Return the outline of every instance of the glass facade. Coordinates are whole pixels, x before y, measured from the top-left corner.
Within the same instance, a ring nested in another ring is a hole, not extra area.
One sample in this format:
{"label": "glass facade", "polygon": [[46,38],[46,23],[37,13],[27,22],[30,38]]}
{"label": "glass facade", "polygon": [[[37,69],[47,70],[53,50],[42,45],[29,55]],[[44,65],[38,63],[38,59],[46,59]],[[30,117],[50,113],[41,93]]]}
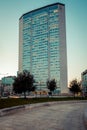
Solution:
{"label": "glass facade", "polygon": [[82,84],[83,92],[87,94],[87,70],[85,70],[82,74]]}
{"label": "glass facade", "polygon": [[[60,63],[61,58],[60,55],[60,48],[61,44],[60,35],[61,35],[60,31],[60,27],[59,23],[60,19],[60,11],[59,6],[64,7],[64,5],[60,4],[57,3],[57,4],[50,5],[33,11],[27,13],[23,15],[20,19],[20,22],[22,19],[22,29],[21,27],[22,32],[21,36],[22,40],[22,45],[21,43],[22,49],[22,61],[21,70],[19,67],[19,71],[22,70],[27,70],[31,72],[34,76],[35,80],[43,87],[46,87],[46,83],[47,79],[56,79],[58,87],[59,87],[60,90],[60,72],[61,74],[60,67],[61,66]],[[20,52],[20,48],[19,46],[19,50]],[[20,60],[20,57],[19,58]]]}

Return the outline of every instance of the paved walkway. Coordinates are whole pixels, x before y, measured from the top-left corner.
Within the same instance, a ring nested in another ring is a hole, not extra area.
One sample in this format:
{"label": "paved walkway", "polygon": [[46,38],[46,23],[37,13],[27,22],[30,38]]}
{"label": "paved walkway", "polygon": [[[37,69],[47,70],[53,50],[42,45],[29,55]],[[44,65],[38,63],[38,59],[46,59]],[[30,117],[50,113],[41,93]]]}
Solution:
{"label": "paved walkway", "polygon": [[47,106],[36,108],[29,110],[22,111],[14,114],[12,115],[0,117],[0,130],[85,130],[83,119],[83,113],[85,109],[86,107],[87,109],[87,103],[66,103],[62,104],[56,104],[51,106]]}

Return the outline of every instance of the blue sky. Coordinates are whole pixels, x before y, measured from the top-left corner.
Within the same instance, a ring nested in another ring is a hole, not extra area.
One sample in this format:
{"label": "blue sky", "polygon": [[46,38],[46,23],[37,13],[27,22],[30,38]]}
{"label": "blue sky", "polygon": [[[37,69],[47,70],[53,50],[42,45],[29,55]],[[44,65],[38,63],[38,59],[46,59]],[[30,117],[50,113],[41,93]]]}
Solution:
{"label": "blue sky", "polygon": [[45,6],[46,5],[58,2],[64,3],[66,8],[66,30],[67,48],[67,53],[68,71],[68,82],[75,78],[80,79],[81,77],[81,72],[83,72],[86,68],[87,70],[87,0],[0,0],[0,75],[1,73],[0,78],[4,76],[11,75],[16,75],[16,73],[18,69],[18,51],[19,33],[19,19],[21,16],[23,14],[34,9]]}

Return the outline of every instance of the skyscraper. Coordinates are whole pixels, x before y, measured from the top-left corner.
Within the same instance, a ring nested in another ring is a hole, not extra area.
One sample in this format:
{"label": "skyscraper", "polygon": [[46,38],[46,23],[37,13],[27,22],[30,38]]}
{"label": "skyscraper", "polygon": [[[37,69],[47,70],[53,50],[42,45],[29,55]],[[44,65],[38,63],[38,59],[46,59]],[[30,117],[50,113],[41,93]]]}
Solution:
{"label": "skyscraper", "polygon": [[40,86],[42,90],[43,89],[46,87],[46,83],[47,79],[55,79],[57,82],[58,89],[57,87],[58,92],[65,93],[67,92],[67,63],[66,44],[66,38],[65,19],[65,5],[60,3],[56,3],[37,9],[36,9],[22,15],[19,20],[19,72],[22,72],[23,70],[27,70],[31,72],[34,76],[35,80],[39,83],[39,88]]}
{"label": "skyscraper", "polygon": [[87,70],[85,70],[85,71],[81,73],[81,75],[82,83],[81,81],[82,85],[81,83],[83,92],[87,97]]}

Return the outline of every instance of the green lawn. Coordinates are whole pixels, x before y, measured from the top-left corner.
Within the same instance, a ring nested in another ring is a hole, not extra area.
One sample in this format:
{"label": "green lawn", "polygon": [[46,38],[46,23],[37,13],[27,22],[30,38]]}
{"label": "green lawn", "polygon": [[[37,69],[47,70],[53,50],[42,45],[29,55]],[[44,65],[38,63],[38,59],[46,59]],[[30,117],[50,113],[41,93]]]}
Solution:
{"label": "green lawn", "polygon": [[10,98],[4,99],[0,99],[0,109],[5,108],[11,107],[14,106],[23,105],[27,104],[40,103],[45,102],[58,101],[62,101],[75,100],[87,100],[87,98],[75,97],[77,98],[71,97],[66,97],[62,98],[64,97],[58,98],[54,98],[52,97],[48,98],[50,97],[45,97],[43,98],[32,98],[28,99],[18,98]]}

